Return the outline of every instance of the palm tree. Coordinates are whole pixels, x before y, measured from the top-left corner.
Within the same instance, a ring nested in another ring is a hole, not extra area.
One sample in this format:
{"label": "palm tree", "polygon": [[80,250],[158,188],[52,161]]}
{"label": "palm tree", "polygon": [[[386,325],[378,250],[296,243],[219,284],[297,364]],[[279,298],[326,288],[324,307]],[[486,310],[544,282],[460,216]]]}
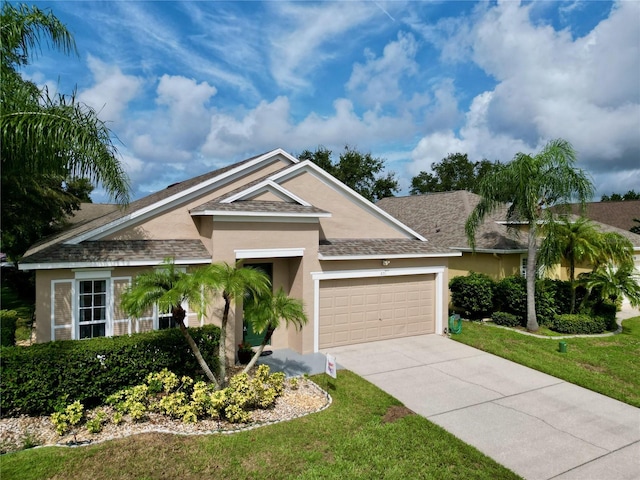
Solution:
{"label": "palm tree", "polygon": [[628,299],[632,307],[636,308],[640,307],[640,285],[634,277],[634,267],[633,262],[626,262],[618,267],[611,264],[601,266],[588,273],[580,275],[582,283],[587,290],[587,294],[583,300],[584,305],[595,288],[600,291],[600,303],[606,300],[610,300],[615,303],[618,299],[624,296]]}
{"label": "palm tree", "polygon": [[132,285],[123,295],[121,305],[124,311],[135,317],[140,317],[156,305],[159,311],[171,311],[173,321],[177,324],[205,374],[209,380],[218,388],[219,383],[203,357],[197,345],[191,336],[184,322],[186,313],[182,305],[184,301],[204,307],[204,292],[193,276],[177,270],[172,259],[167,259],[160,269],[139,274],[135,278]]}
{"label": "palm tree", "polygon": [[[77,52],[71,32],[51,13],[25,5],[16,6],[4,1],[0,14],[2,81],[0,85],[0,154],[3,180],[10,178],[14,184],[43,175],[74,179],[85,177],[96,183],[100,183],[112,198],[125,206],[129,200],[129,182],[120,161],[109,130],[93,109],[76,101],[75,95],[50,97],[47,89],[40,90],[35,84],[22,78],[17,69],[28,64],[31,58],[40,51],[40,45],[43,40],[50,46],[66,54]],[[3,237],[7,228],[19,233],[19,226],[3,225]],[[7,211],[2,201],[2,216]],[[23,245],[21,254],[29,245]],[[37,239],[28,239],[27,244]]]}
{"label": "palm tree", "polygon": [[221,328],[219,354],[220,382],[223,387],[226,383],[226,365],[227,361],[226,346],[229,314],[232,302],[249,294],[255,298],[267,294],[271,289],[269,277],[262,271],[249,267],[242,267],[240,261],[235,265],[230,265],[224,261],[203,267],[194,272],[194,279],[198,285],[202,285],[208,292],[221,292],[225,303],[221,321]]}
{"label": "palm tree", "polygon": [[258,359],[271,338],[274,332],[280,325],[280,321],[284,320],[287,326],[292,323],[299,329],[308,321],[304,309],[302,301],[300,300],[288,297],[281,288],[274,294],[270,292],[265,295],[259,296],[245,311],[245,317],[247,321],[251,322],[254,330],[258,333],[266,332],[262,342],[245,368],[243,373],[247,373],[251,369]]}
{"label": "palm tree", "polygon": [[544,269],[548,270],[564,260],[567,264],[568,277],[571,288],[571,295],[570,312],[574,314],[575,308],[576,282],[575,273],[576,265],[585,263],[594,264],[601,254],[602,234],[595,224],[588,219],[581,217],[572,222],[568,216],[562,216],[559,221],[543,225],[542,230],[544,237],[540,247],[538,264]]}
{"label": "palm tree", "polygon": [[550,207],[556,204],[568,204],[575,197],[584,206],[586,202],[593,194],[594,186],[583,171],[575,167],[576,154],[569,142],[561,139],[551,140],[537,155],[518,153],[511,162],[484,177],[480,182],[478,189],[481,198],[467,220],[465,229],[470,246],[475,250],[475,233],[486,217],[497,209],[508,205],[506,221],[511,222],[527,222],[529,227],[528,235],[527,282],[527,330],[537,331],[539,327],[535,310],[535,286],[537,250],[538,222],[549,223],[554,221]]}

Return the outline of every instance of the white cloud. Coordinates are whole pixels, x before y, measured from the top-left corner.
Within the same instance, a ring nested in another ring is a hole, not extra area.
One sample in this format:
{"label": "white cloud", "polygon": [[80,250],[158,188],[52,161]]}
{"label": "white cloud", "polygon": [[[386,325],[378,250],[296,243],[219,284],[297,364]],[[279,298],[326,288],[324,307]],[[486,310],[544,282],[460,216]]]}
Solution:
{"label": "white cloud", "polygon": [[141,79],[135,76],[123,74],[119,67],[115,65],[109,65],[94,57],[89,55],[87,62],[95,82],[91,88],[79,92],[78,99],[96,110],[100,119],[106,122],[119,122],[129,102],[139,94],[143,83]]}

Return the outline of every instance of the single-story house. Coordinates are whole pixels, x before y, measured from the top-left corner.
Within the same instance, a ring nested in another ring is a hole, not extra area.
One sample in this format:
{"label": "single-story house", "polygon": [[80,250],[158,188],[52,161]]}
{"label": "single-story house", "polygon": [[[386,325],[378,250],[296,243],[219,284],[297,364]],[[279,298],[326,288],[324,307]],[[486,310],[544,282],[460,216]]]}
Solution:
{"label": "single-story house", "polygon": [[[167,327],[166,314],[156,310],[143,318],[129,318],[120,307],[121,295],[139,272],[159,267],[168,256],[185,271],[208,263],[243,261],[244,265],[260,266],[272,276],[272,285],[303,301],[310,321],[302,330],[280,328],[272,337],[272,348],[291,348],[304,354],[335,346],[405,336],[442,332],[447,316],[449,262],[462,254],[433,241],[367,200],[311,162],[298,160],[280,148],[173,185],[133,202],[125,208],[93,206],[90,215],[81,214],[69,228],[31,247],[20,262],[19,269],[36,271],[36,338],[37,342],[128,334]],[[244,337],[242,305],[238,303],[229,318],[232,334],[226,347],[229,357]],[[220,321],[216,306],[207,317],[201,320],[190,310],[185,321],[191,326]]]}
{"label": "single-story house", "polygon": [[[462,190],[401,197],[390,197],[382,199],[376,203],[382,209],[428,239],[430,243],[439,248],[461,252],[462,256],[451,258],[449,262],[449,278],[466,275],[471,271],[486,274],[496,280],[515,274],[525,274],[527,258],[527,224],[518,225],[516,229],[508,229],[506,222],[507,205],[488,216],[477,231],[475,253],[471,249],[465,233],[465,222],[480,200],[480,196],[471,192]],[[636,267],[640,271],[640,235],[616,227],[591,218],[602,232],[615,232],[630,240],[634,247]],[[567,279],[566,267],[560,266],[550,274],[556,278]],[[577,269],[577,273],[591,270],[586,266]]]}

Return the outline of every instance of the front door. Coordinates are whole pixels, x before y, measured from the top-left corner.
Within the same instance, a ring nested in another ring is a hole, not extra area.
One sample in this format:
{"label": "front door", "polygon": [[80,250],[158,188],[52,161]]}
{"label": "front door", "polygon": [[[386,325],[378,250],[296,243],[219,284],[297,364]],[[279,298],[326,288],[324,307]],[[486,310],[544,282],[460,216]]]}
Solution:
{"label": "front door", "polygon": [[[253,347],[261,344],[267,331],[265,331],[259,334],[254,331],[252,327],[252,323],[245,318],[243,320],[243,342],[250,343]],[[245,267],[251,267],[263,271],[269,278],[272,283],[273,281],[273,263],[261,263],[259,264],[244,264]],[[253,301],[253,298],[250,296],[245,299],[245,305]]]}

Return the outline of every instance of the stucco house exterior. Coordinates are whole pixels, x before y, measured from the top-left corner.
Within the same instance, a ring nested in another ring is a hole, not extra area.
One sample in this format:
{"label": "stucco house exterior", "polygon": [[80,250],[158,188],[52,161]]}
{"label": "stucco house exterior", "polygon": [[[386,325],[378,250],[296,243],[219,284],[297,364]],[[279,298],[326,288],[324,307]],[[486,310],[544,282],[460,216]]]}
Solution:
{"label": "stucco house exterior", "polygon": [[[480,200],[480,196],[471,192],[462,190],[401,197],[390,197],[382,199],[377,203],[379,207],[428,239],[435,247],[462,252],[462,256],[449,259],[449,278],[466,275],[471,271],[486,274],[496,280],[515,274],[525,274],[527,255],[527,236],[528,225],[524,223],[510,230],[505,222],[507,205],[488,216],[477,231],[475,252],[470,248],[465,231],[465,222]],[[634,247],[636,269],[640,270],[640,235],[591,218],[601,231],[618,233],[631,241]],[[567,272],[563,265],[559,266],[547,274],[552,278],[567,279]],[[592,270],[586,264],[577,269],[576,274]]]}
{"label": "stucco house exterior", "polygon": [[[36,338],[37,342],[119,335],[167,327],[164,312],[153,311],[145,318],[129,318],[120,307],[121,295],[139,272],[159,267],[168,256],[187,271],[204,264],[221,261],[261,267],[271,275],[274,286],[303,301],[310,321],[301,331],[278,329],[272,339],[272,348],[288,347],[304,354],[340,345],[429,333],[442,333],[447,315],[449,262],[462,255],[414,230],[308,161],[301,162],[283,150],[278,149],[170,186],[131,203],[126,209],[109,206],[89,206],[68,229],[29,248],[18,268],[36,272]],[[239,302],[230,315],[231,334],[226,347],[230,358],[244,336],[242,306]],[[219,309],[213,305],[207,318],[200,319],[190,309],[186,320],[189,326],[219,322]]]}

